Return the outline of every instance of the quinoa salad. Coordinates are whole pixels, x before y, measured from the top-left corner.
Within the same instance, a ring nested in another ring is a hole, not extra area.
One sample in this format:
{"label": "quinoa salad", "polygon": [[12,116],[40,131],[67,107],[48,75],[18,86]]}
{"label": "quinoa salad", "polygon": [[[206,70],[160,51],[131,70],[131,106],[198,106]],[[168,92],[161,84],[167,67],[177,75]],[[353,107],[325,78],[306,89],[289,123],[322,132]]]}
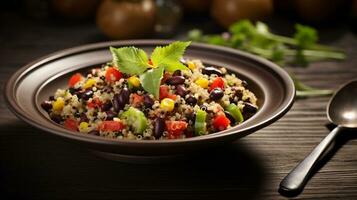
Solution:
{"label": "quinoa salad", "polygon": [[258,111],[257,98],[248,88],[248,84],[222,66],[207,66],[203,65],[204,60],[192,59],[184,59],[184,52],[190,43],[177,41],[162,47],[156,47],[149,58],[145,51],[134,47],[110,48],[113,57],[112,61],[92,69],[86,74],[76,73],[72,75],[68,81],[68,89],[57,89],[53,96],[41,103],[41,107],[47,112],[51,120],[67,129],[78,132],[78,134],[87,134],[116,139],[148,140],[177,139],[192,137],[215,133],[236,126],[252,116]]}

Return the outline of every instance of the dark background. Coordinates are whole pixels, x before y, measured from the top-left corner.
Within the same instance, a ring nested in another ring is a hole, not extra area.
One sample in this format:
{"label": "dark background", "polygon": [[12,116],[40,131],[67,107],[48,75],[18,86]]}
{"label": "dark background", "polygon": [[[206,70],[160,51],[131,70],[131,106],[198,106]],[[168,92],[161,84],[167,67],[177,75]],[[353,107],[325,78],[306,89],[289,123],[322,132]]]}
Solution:
{"label": "dark background", "polygon": [[[230,145],[205,152],[200,156],[193,159],[167,164],[146,165],[128,164],[106,160],[95,156],[84,149],[47,134],[30,126],[18,119],[7,109],[2,95],[0,101],[0,199],[181,199],[286,199],[277,192],[279,182],[292,168],[312,150],[329,131],[325,125],[329,122],[324,114],[329,97],[321,97],[297,100],[289,113],[276,123]],[[57,16],[35,17],[28,13],[19,0],[3,2],[0,15],[0,84],[3,86],[7,78],[20,67],[33,60],[45,55],[62,49],[84,44],[111,40],[102,34],[91,19],[80,21],[64,19]],[[296,199],[357,199],[357,168],[355,130],[341,134],[330,154],[322,163],[306,187],[304,192]],[[354,31],[354,20],[349,18],[348,20],[337,20],[317,25],[320,33],[322,43],[339,47],[345,50],[348,56],[345,62],[324,62],[316,63],[306,68],[291,68],[301,80],[310,85],[322,88],[334,89],[346,81],[357,77],[357,61],[355,57],[357,50],[357,39]],[[176,38],[184,38],[186,31],[197,26],[209,32],[218,32],[225,30],[207,16],[185,15],[182,22],[169,37]],[[290,34],[294,23],[298,18],[275,15],[271,18],[266,20],[275,32],[283,34]],[[155,34],[149,38],[162,37]]]}

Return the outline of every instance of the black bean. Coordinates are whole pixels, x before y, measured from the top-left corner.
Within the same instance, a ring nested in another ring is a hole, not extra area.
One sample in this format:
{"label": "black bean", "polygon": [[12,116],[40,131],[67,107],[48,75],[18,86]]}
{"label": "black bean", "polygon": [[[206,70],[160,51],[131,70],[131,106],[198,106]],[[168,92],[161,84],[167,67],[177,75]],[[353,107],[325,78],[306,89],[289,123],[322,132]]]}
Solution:
{"label": "black bean", "polygon": [[113,120],[114,117],[117,117],[117,113],[113,111],[107,111],[106,114],[107,115],[106,120]]}
{"label": "black bean", "polygon": [[50,111],[52,108],[52,102],[50,101],[45,100],[45,101],[41,103],[41,106],[45,111],[50,112]]}
{"label": "black bean", "polygon": [[189,113],[191,114],[187,114],[186,117],[191,124],[194,124],[195,122],[196,114],[194,113]]}
{"label": "black bean", "polygon": [[250,103],[246,102],[244,103],[243,112],[253,113],[253,114],[257,112],[258,109],[257,106],[254,105]]}
{"label": "black bean", "polygon": [[175,72],[171,75],[174,76],[182,76],[181,70],[178,70],[174,71]]}
{"label": "black bean", "polygon": [[49,100],[52,101],[56,100],[55,99],[54,96],[49,96]]}
{"label": "black bean", "polygon": [[230,120],[231,124],[232,125],[236,123],[236,121],[232,115],[227,111],[224,111],[226,117]]}
{"label": "black bean", "polygon": [[211,91],[210,95],[210,99],[214,100],[217,101],[215,100],[220,100],[224,95],[223,91],[221,91],[223,90],[219,88],[215,88],[215,89]]}
{"label": "black bean", "polygon": [[102,108],[101,106],[102,111],[106,111],[110,110],[111,106],[112,108],[112,104],[109,100],[108,102],[105,102],[102,106]]}
{"label": "black bean", "polygon": [[113,102],[114,111],[118,112],[124,108],[126,104],[130,103],[129,102],[130,94],[130,92],[128,88],[123,88],[119,94],[115,94],[113,100],[112,104]]}
{"label": "black bean", "polygon": [[153,104],[154,106],[154,101],[150,96],[146,94],[145,96],[144,94],[144,98],[143,103],[146,108],[152,108]]}
{"label": "black bean", "polygon": [[115,94],[113,97],[112,103],[114,110],[114,111],[119,112],[120,111],[120,107],[118,99],[119,98],[119,94]]}
{"label": "black bean", "polygon": [[245,87],[249,86],[248,85],[248,84],[244,79],[242,82],[242,86]]}
{"label": "black bean", "polygon": [[73,95],[76,91],[76,89],[72,87],[71,87],[68,89],[69,93]]}
{"label": "black bean", "polygon": [[241,90],[236,90],[234,94],[238,99],[239,100],[241,100],[243,96],[243,94]]}
{"label": "black bean", "polygon": [[78,111],[74,113],[74,117],[79,118],[81,114],[82,113],[79,113]]}
{"label": "black bean", "polygon": [[80,116],[80,122],[89,122],[89,120],[86,114],[84,113],[83,112]]}
{"label": "black bean", "polygon": [[250,103],[246,102],[244,102],[244,106],[242,112],[243,110],[243,117],[245,120],[249,118],[255,114],[258,110],[257,106],[254,105]]}
{"label": "black bean", "polygon": [[182,76],[173,76],[169,78],[166,80],[166,82],[167,84],[174,85],[184,84],[185,80],[186,79]]}
{"label": "black bean", "polygon": [[110,86],[105,86],[103,89],[104,92],[109,93],[113,92],[113,88]]}
{"label": "black bean", "polygon": [[207,111],[207,106],[203,105],[201,105],[200,108],[201,110],[206,111]]}
{"label": "black bean", "polygon": [[176,94],[177,94],[182,97],[185,97],[187,93],[187,92],[186,88],[182,85],[177,85],[176,88]]}
{"label": "black bean", "polygon": [[82,99],[86,100],[90,100],[88,99],[91,98],[93,95],[93,91],[91,90],[87,90],[81,95]]}
{"label": "black bean", "polygon": [[92,131],[88,132],[88,134],[92,135],[99,136],[100,134],[98,130],[90,130]]}
{"label": "black bean", "polygon": [[159,117],[160,118],[156,118],[154,128],[154,137],[157,139],[159,139],[162,135],[165,129],[165,121],[164,119]]}
{"label": "black bean", "polygon": [[222,76],[222,72],[218,69],[217,69],[214,67],[206,67],[202,69],[202,73],[205,74],[209,75],[210,76],[212,74],[216,74],[218,76]]}
{"label": "black bean", "polygon": [[190,95],[190,96],[186,98],[186,103],[187,103],[192,106],[196,105],[197,104],[197,100],[194,96]]}
{"label": "black bean", "polygon": [[232,103],[237,104],[238,102],[238,101],[234,96],[229,98],[230,103]]}
{"label": "black bean", "polygon": [[60,124],[63,119],[60,115],[56,114],[51,114],[50,117],[50,119],[56,123]]}

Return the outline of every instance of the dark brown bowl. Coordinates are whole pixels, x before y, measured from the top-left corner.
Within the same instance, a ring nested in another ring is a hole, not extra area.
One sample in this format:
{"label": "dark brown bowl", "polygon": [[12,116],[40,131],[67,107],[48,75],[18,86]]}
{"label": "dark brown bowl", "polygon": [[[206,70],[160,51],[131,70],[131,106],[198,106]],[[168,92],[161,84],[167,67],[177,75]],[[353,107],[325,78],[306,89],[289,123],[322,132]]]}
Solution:
{"label": "dark brown bowl", "polygon": [[91,44],[64,50],[41,58],[19,69],[7,82],[5,92],[5,97],[9,107],[17,116],[32,125],[47,132],[80,144],[104,156],[117,156],[121,158],[157,158],[184,154],[221,144],[233,141],[256,131],[272,123],[281,117],[289,110],[293,103],[295,92],[293,81],[283,69],[269,61],[247,53],[227,48],[194,43],[186,50],[185,57],[201,59],[206,65],[223,66],[248,82],[248,88],[256,94],[260,109],[253,117],[241,124],[230,129],[209,135],[183,139],[153,141],[147,140],[118,140],[72,132],[65,129],[50,120],[46,112],[41,109],[40,103],[54,93],[57,88],[65,88],[69,76],[77,71],[84,71],[94,66],[98,66],[111,60],[111,55],[108,47],[134,46],[145,49],[149,53],[155,46],[168,44],[173,41],[157,40],[132,40],[130,41],[119,41]]}

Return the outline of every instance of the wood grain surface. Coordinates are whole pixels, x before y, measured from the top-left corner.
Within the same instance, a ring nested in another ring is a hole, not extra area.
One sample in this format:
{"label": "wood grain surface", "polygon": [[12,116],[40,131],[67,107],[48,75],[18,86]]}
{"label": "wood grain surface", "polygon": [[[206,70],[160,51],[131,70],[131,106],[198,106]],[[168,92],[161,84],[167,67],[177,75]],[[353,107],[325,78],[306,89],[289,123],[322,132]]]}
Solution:
{"label": "wood grain surface", "polygon": [[[204,152],[202,156],[195,159],[170,164],[148,165],[125,164],[106,160],[96,157],[84,149],[49,135],[28,125],[14,116],[7,108],[1,94],[0,101],[0,199],[162,199],[288,199],[277,192],[280,180],[318,144],[329,131],[326,125],[328,121],[325,114],[328,97],[297,99],[290,112],[277,122],[224,148]],[[32,60],[61,49],[88,43],[106,40],[92,24],[84,23],[69,25],[57,22],[45,21],[35,21],[9,13],[1,13],[0,18],[0,83],[2,87],[7,78],[20,67]],[[302,193],[293,199],[357,199],[357,132],[352,130],[341,134],[331,152],[318,168]],[[353,78],[357,78],[357,39],[354,33],[343,26],[326,30],[321,30],[322,42],[342,48],[348,53],[348,59],[343,62],[323,62],[314,64],[305,69],[291,68],[305,83],[318,87],[333,89]],[[291,23],[281,26],[271,22],[279,33],[279,27],[291,27]],[[177,38],[183,37],[179,34]]]}

